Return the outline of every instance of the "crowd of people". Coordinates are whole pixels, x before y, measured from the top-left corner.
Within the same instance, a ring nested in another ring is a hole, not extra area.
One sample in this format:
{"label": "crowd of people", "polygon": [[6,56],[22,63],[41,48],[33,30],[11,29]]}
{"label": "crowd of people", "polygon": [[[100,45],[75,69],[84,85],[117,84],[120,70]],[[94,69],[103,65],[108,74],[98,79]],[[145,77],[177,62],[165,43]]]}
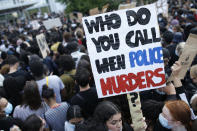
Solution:
{"label": "crowd of people", "polygon": [[[86,40],[81,23],[77,19],[72,20],[64,16],[54,13],[49,15],[49,18],[60,17],[63,25],[46,31],[42,21],[46,18],[39,16],[39,18],[33,17],[31,18],[38,20],[40,25],[39,29],[34,30],[31,25],[31,22],[25,21],[18,23],[12,22],[6,25],[0,27],[0,130],[7,131],[101,131],[134,131],[126,94],[107,98],[98,99],[92,70],[88,53]],[[197,5],[196,1],[183,1],[179,4],[180,1],[174,0],[169,2],[169,7],[168,16],[158,14],[158,21],[160,29],[162,48],[163,46],[163,57],[166,76],[166,87],[140,92],[141,103],[142,107],[141,109],[147,126],[141,127],[141,130],[152,131],[197,131],[197,125],[197,57],[195,57],[184,79],[180,80],[178,76],[181,69],[181,64],[178,60],[182,53],[187,39],[190,33],[197,34]],[[36,36],[42,33],[45,35],[50,51],[45,58],[43,58],[36,40]],[[167,81],[170,75],[174,76],[172,81]]]}

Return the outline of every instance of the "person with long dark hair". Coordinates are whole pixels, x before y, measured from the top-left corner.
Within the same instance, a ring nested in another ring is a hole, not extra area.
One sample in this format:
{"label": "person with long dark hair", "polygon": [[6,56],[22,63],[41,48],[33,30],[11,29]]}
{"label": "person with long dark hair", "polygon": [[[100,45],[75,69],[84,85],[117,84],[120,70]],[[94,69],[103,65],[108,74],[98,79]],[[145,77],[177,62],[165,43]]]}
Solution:
{"label": "person with long dark hair", "polygon": [[47,110],[48,107],[47,106],[43,101],[42,103],[41,97],[39,93],[38,86],[36,82],[34,81],[27,81],[24,89],[23,102],[21,105],[16,106],[15,111],[14,109],[13,117],[18,118],[19,118],[24,121],[27,117],[33,114],[35,114],[39,116],[44,117],[43,115]]}
{"label": "person with long dark hair", "polygon": [[120,109],[114,104],[113,103],[108,101],[103,101],[105,102],[100,103],[96,108],[92,118],[84,122],[83,124],[79,125],[76,127],[76,131],[93,131],[91,130],[98,131],[133,131],[132,127],[125,123],[122,119],[123,119],[121,113]]}

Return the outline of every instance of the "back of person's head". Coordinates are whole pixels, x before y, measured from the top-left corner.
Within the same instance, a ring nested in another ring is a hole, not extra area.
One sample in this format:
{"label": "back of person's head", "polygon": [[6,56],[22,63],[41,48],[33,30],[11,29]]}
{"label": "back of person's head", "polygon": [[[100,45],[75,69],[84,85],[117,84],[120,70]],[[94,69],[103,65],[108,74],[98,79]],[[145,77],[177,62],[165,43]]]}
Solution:
{"label": "back of person's head", "polygon": [[40,96],[37,83],[34,81],[27,81],[25,86],[24,89],[24,93],[23,98],[24,104],[25,106],[29,106],[31,110],[35,110],[39,109],[41,105],[41,101],[42,101]]}
{"label": "back of person's head", "polygon": [[75,68],[75,62],[72,57],[73,56],[67,55],[62,55],[61,57],[60,55],[59,61],[60,65],[63,69],[65,71],[70,71]]}
{"label": "back of person's head", "polygon": [[75,41],[71,41],[73,42],[69,42],[66,47],[71,53],[76,51],[79,50],[79,47],[77,42]]}
{"label": "back of person's head", "polygon": [[165,31],[163,35],[163,38],[167,45],[171,43],[173,39],[173,33],[169,31]]}
{"label": "back of person's head", "polygon": [[55,98],[55,94],[53,89],[48,87],[47,85],[43,85],[42,92],[42,98],[49,100],[49,99],[54,98]]}
{"label": "back of person's head", "polygon": [[180,32],[176,32],[174,35],[172,42],[174,43],[178,43],[183,42],[183,34]]}
{"label": "back of person's head", "polygon": [[2,75],[8,74],[9,70],[10,70],[10,66],[7,64],[6,64],[2,66],[0,72]]}
{"label": "back of person's head", "polygon": [[67,32],[64,32],[63,36],[63,40],[64,38],[65,42],[69,42],[70,41],[72,37],[71,33]]}
{"label": "back of person's head", "polygon": [[96,108],[94,112],[93,116],[95,120],[104,124],[107,122],[105,121],[108,121],[112,116],[116,114],[121,113],[120,109],[114,104],[112,102],[108,101],[104,101],[100,103]]}
{"label": "back of person's head", "polygon": [[190,102],[192,108],[196,115],[197,115],[197,94],[194,94],[191,99]]}
{"label": "back of person's head", "polygon": [[78,68],[76,72],[75,77],[76,81],[79,86],[84,87],[88,85],[90,81],[90,74],[88,70],[84,68]]}
{"label": "back of person's head", "polygon": [[164,105],[163,103],[153,100],[148,100],[144,102],[142,102],[142,111],[145,118],[151,122],[155,122],[157,119],[159,115],[162,111],[162,109]]}
{"label": "back of person's head", "polygon": [[172,117],[175,121],[181,122],[182,125],[186,127],[185,128],[188,130],[186,131],[191,131],[191,113],[189,105],[183,101],[179,100],[174,100],[176,101],[170,101],[166,102],[165,107],[167,107]]}
{"label": "back of person's head", "polygon": [[67,114],[67,119],[68,121],[74,118],[83,118],[81,108],[77,105],[73,105],[72,107],[71,105],[68,109]]}
{"label": "back of person's head", "polygon": [[24,122],[24,131],[43,131],[41,129],[43,126],[43,122],[42,121],[37,115],[33,114],[34,115],[30,115]]}
{"label": "back of person's head", "polygon": [[77,70],[79,68],[85,68],[89,70],[87,71],[91,71],[91,67],[90,63],[86,60],[85,59],[81,59],[78,64],[77,66]]}
{"label": "back of person's head", "polygon": [[44,66],[42,62],[43,61],[35,60],[34,61],[29,63],[30,69],[34,76],[37,77],[41,77],[44,73]]}
{"label": "back of person's head", "polygon": [[18,58],[16,56],[12,55],[8,57],[8,63],[11,67],[12,66],[19,62]]}

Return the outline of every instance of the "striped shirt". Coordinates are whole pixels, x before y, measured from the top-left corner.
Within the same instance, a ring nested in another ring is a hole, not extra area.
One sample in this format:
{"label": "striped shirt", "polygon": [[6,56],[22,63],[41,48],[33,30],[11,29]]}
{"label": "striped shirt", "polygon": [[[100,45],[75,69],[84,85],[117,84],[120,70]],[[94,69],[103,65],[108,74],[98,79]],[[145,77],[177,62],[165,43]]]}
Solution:
{"label": "striped shirt", "polygon": [[67,119],[67,111],[69,106],[67,102],[63,102],[61,103],[60,104],[60,105],[54,108],[52,108],[48,109],[46,113],[45,114],[45,119],[50,128],[55,131],[64,131],[64,124]]}
{"label": "striped shirt", "polygon": [[22,105],[23,106],[19,105],[15,107],[17,108],[14,109],[13,117],[15,118],[18,118],[24,121],[25,121],[27,117],[33,114],[37,114],[36,115],[41,117],[44,118],[44,114],[47,110],[49,107],[43,102],[41,107],[39,109],[35,110],[32,110],[28,107],[30,106],[26,106]]}

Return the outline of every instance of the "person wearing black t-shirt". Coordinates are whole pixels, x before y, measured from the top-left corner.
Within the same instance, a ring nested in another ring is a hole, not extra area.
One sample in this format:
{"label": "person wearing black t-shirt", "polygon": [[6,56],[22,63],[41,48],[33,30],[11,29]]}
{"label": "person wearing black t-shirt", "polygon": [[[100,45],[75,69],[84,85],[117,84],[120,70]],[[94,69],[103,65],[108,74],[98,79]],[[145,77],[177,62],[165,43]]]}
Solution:
{"label": "person wearing black t-shirt", "polygon": [[71,98],[71,105],[79,105],[82,109],[83,114],[85,118],[87,118],[93,114],[94,110],[98,103],[98,98],[96,90],[94,87],[90,87],[89,85],[90,79],[90,74],[88,70],[84,68],[78,68],[76,72],[75,78],[77,83],[78,84],[80,89],[79,93],[78,93]]}

